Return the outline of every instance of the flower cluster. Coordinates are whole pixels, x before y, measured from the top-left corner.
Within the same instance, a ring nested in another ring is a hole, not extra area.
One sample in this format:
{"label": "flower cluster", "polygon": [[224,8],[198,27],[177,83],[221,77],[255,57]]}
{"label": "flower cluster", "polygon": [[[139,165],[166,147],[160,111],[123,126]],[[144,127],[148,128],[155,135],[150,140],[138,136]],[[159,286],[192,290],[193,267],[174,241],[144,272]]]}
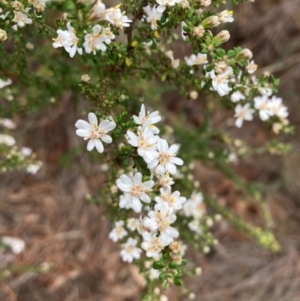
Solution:
{"label": "flower cluster", "polygon": [[[129,27],[132,21],[120,10],[119,6],[114,7],[106,9],[105,5],[102,1],[98,0],[91,9],[90,16],[91,19],[95,19],[98,21],[103,21],[107,24],[104,27],[99,24],[94,25],[93,27],[89,26],[85,31],[83,46],[87,54],[93,53],[95,55],[98,50],[105,52],[108,46],[115,37],[110,25],[117,28]],[[84,54],[82,48],[77,45],[82,43],[79,38],[76,34],[76,30],[71,26],[70,20],[67,24],[67,30],[57,30],[58,37],[54,39],[53,48],[63,47],[69,54],[73,58],[77,51],[80,55]]]}

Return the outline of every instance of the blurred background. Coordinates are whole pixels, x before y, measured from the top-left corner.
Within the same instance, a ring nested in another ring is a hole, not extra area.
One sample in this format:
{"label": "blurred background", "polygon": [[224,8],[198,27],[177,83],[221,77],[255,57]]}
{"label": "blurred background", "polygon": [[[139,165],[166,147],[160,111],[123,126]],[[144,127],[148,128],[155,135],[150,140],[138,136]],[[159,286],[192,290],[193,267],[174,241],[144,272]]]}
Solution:
{"label": "blurred background", "polygon": [[[37,114],[15,116],[14,121],[19,125],[16,134],[19,142],[32,148],[44,165],[36,175],[29,175],[22,172],[12,172],[0,175],[0,234],[20,239],[19,248],[25,242],[24,252],[0,250],[0,301],[7,301],[70,301],[85,300],[130,301],[139,300],[143,282],[136,268],[120,261],[118,245],[109,240],[110,223],[95,204],[88,204],[86,197],[97,193],[105,179],[105,167],[94,165],[87,156],[77,156],[75,160],[67,160],[64,155],[66,151],[78,146],[82,141],[75,136],[74,124],[78,118],[71,94],[65,93],[53,106],[44,108]],[[272,228],[283,250],[277,255],[260,247],[248,237],[237,232],[224,220],[215,225],[214,232],[220,244],[205,257],[191,250],[187,252],[189,261],[202,268],[202,275],[185,280],[199,301],[300,301],[300,295],[300,103],[299,99],[300,89],[300,0],[259,0],[255,3],[246,3],[233,8],[235,20],[229,27],[231,35],[228,47],[239,46],[253,50],[255,62],[260,66],[259,72],[272,71],[281,81],[279,94],[289,108],[291,124],[295,126],[295,135],[284,138],[291,146],[291,153],[285,157],[251,156],[235,167],[241,176],[248,180],[257,180],[267,186],[266,201],[273,218]],[[228,206],[249,221],[256,222],[260,213],[254,204],[245,204],[234,191],[234,185],[218,171],[200,164],[196,165],[195,178],[200,181],[203,190],[219,196]],[[239,130],[232,130],[235,136],[254,146],[261,144],[268,139],[268,133],[257,120]],[[183,107],[191,115],[191,119],[197,123],[197,104],[193,102],[184,102],[180,99],[175,102],[172,94],[173,103],[165,106],[174,114]],[[188,300],[178,289],[173,288],[166,293],[171,301]],[[183,59],[184,53],[177,53]]]}

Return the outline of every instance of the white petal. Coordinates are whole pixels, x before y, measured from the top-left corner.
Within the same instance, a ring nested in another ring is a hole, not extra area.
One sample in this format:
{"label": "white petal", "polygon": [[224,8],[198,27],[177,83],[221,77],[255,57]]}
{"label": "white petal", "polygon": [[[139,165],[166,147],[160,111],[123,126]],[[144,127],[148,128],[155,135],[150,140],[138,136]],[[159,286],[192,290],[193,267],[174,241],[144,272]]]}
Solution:
{"label": "white petal", "polygon": [[99,125],[99,129],[103,129],[102,130],[107,132],[113,130],[116,126],[115,122],[114,122],[107,120],[103,120]]}
{"label": "white petal", "polygon": [[146,203],[150,203],[151,201],[151,200],[150,196],[144,193],[140,196],[140,198],[141,200]]}
{"label": "white petal", "polygon": [[173,175],[175,174],[177,170],[176,166],[172,163],[171,162],[167,162],[166,165],[165,164],[167,170]]}
{"label": "white petal", "polygon": [[173,144],[169,149],[168,153],[171,154],[176,154],[178,152],[179,146],[177,144]]}
{"label": "white petal", "polygon": [[95,148],[94,139],[90,139],[87,145],[87,150],[89,151],[93,150],[94,146]]}
{"label": "white petal", "polygon": [[134,177],[133,181],[135,185],[141,184],[142,182],[142,174],[138,172],[138,173],[135,174]]}
{"label": "white petal", "polygon": [[93,128],[91,126],[91,124],[84,120],[80,119],[76,122],[75,127],[76,127],[80,129],[89,129]]}
{"label": "white petal", "polygon": [[112,142],[112,138],[108,135],[104,135],[101,137],[101,141],[102,140],[107,143],[111,143]]}
{"label": "white petal", "polygon": [[183,160],[177,157],[172,157],[168,160],[171,162],[178,165],[183,165],[184,161],[183,163]]}
{"label": "white petal", "polygon": [[95,114],[91,112],[91,113],[88,114],[88,119],[91,125],[92,124],[93,125],[94,124],[98,125],[98,121],[96,115]]}
{"label": "white petal", "polygon": [[134,196],[132,203],[132,208],[134,211],[138,213],[141,212],[142,206],[141,202],[140,202],[139,198],[135,197]]}
{"label": "white petal", "polygon": [[96,148],[99,153],[103,153],[104,149],[102,142],[98,139],[93,139],[95,140],[95,144]]}
{"label": "white petal", "polygon": [[89,137],[91,133],[91,131],[87,129],[77,129],[76,132],[77,135],[81,137]]}

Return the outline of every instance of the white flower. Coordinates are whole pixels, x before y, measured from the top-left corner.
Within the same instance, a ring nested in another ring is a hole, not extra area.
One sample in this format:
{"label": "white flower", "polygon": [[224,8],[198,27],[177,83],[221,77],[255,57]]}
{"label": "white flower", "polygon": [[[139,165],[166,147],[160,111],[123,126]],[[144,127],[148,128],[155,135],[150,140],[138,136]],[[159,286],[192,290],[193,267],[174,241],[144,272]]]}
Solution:
{"label": "white flower", "polygon": [[120,198],[120,205],[119,203],[120,208],[132,208],[136,212],[141,212],[142,206],[141,201],[146,203],[150,203],[151,199],[148,193],[153,190],[151,189],[154,185],[154,181],[150,181],[142,182],[142,174],[138,172],[139,173],[135,173],[133,179],[128,176],[124,174],[118,179],[117,179],[116,183],[119,189],[125,192],[124,197]]}
{"label": "white flower", "polygon": [[98,126],[98,121],[96,116],[93,112],[88,114],[89,123],[84,120],[78,120],[75,125],[78,129],[76,130],[76,134],[81,137],[82,137],[86,140],[90,139],[87,145],[87,150],[90,151],[95,147],[99,153],[103,153],[104,149],[103,145],[100,139],[106,143],[111,143],[112,139],[107,133],[115,128],[116,126],[115,122],[107,120],[102,120]]}
{"label": "white flower", "polygon": [[202,193],[193,192],[190,198],[184,203],[183,207],[183,211],[186,217],[194,216],[192,217],[195,219],[201,219],[202,217],[205,213],[205,205],[203,201],[203,197]]}
{"label": "white flower", "polygon": [[148,127],[154,134],[158,134],[159,133],[159,129],[153,125],[161,121],[161,116],[160,116],[158,111],[152,112],[153,113],[147,112],[147,114],[146,115],[146,110],[144,104],[142,104],[141,107],[141,109],[139,113],[139,116],[135,116],[134,114],[133,118],[136,124],[140,125],[144,128]]}
{"label": "white flower", "polygon": [[121,256],[123,261],[125,262],[129,262],[129,263],[133,262],[133,259],[139,259],[142,251],[141,249],[136,247],[137,241],[136,239],[130,238],[129,238],[126,243],[122,245],[122,249],[123,248],[120,253]]}
{"label": "white flower", "polygon": [[159,278],[160,272],[160,271],[153,268],[151,268],[149,272],[149,276],[148,276],[150,280],[154,280]]}
{"label": "white flower", "polygon": [[32,149],[31,149],[27,147],[22,147],[20,151],[23,156],[25,157],[29,157],[32,153]]}
{"label": "white flower", "polygon": [[239,91],[235,91],[235,92],[231,94],[231,101],[233,102],[237,102],[241,100],[244,100],[245,99],[245,95]]}
{"label": "white flower", "polygon": [[0,144],[3,144],[7,146],[12,146],[16,144],[16,142],[14,138],[12,136],[4,134],[0,134]]}
{"label": "white flower", "polygon": [[161,195],[155,197],[155,201],[157,202],[156,208],[159,210],[162,203],[166,203],[170,206],[169,207],[175,210],[179,210],[182,209],[182,205],[186,202],[186,198],[181,196],[179,191],[174,191],[173,194],[170,188],[161,188],[160,191]]}
{"label": "white flower", "polygon": [[124,226],[124,220],[123,222],[122,220],[115,223],[115,228],[109,233],[109,237],[112,241],[116,242],[124,237],[128,234],[126,230],[125,230],[123,226]]}
{"label": "white flower", "polygon": [[201,234],[202,230],[201,232],[199,220],[194,220],[188,223],[188,225],[189,229],[198,234]]}
{"label": "white flower", "polygon": [[239,104],[240,105],[237,105],[235,109],[235,113],[234,117],[236,117],[235,125],[240,128],[242,125],[244,120],[248,120],[249,121],[253,119],[253,116],[254,110],[250,108],[250,104],[248,103],[243,106]]}
{"label": "white flower", "polygon": [[156,3],[159,4],[159,5],[157,9],[160,13],[163,13],[167,6],[173,6],[177,3],[181,3],[182,0],[156,0]]}
{"label": "white flower", "polygon": [[74,28],[72,27],[70,22],[67,23],[67,29],[69,30],[57,30],[58,37],[54,39],[54,43],[52,44],[54,48],[63,47],[64,47],[67,52],[69,53],[70,57],[74,57],[76,50],[81,56],[83,52],[81,48],[77,47],[77,45],[79,40],[77,36],[76,37],[76,32]]}
{"label": "white flower", "polygon": [[132,231],[138,230],[137,229],[139,224],[139,220],[136,218],[130,218],[128,219],[127,220],[127,224],[126,224],[128,229]]}
{"label": "white flower", "polygon": [[13,82],[9,79],[5,80],[7,81],[1,79],[0,77],[0,89],[1,89],[6,86],[11,84]]}
{"label": "white flower", "polygon": [[272,114],[273,115],[277,116],[282,119],[284,119],[289,116],[288,115],[287,107],[282,104],[282,98],[281,98],[274,96],[273,96],[270,101],[270,107]]}
{"label": "white flower", "polygon": [[156,149],[157,151],[157,143],[159,139],[159,137],[154,135],[153,134],[149,129],[147,126],[141,133],[139,130],[138,135],[129,130],[127,132],[127,139],[129,144],[133,146],[138,148],[137,151],[140,156],[143,157],[146,162],[149,161],[153,160],[157,154]]}
{"label": "white flower", "polygon": [[121,12],[117,5],[116,7],[107,9],[105,12],[104,19],[113,25],[119,28],[128,27],[129,27],[132,20],[131,20]]}
{"label": "white flower", "polygon": [[26,167],[26,172],[33,174],[36,174],[40,168],[41,167],[41,163],[36,163],[38,164],[31,164]]}
{"label": "white flower", "polygon": [[273,92],[271,88],[265,87],[258,87],[258,90],[261,94],[266,96],[269,97],[271,96]]}
{"label": "white flower", "polygon": [[106,51],[107,47],[104,43],[109,44],[112,42],[110,41],[116,37],[111,32],[109,28],[104,28],[103,30],[101,26],[97,24],[93,27],[92,32],[93,33],[87,34],[84,36],[85,41],[83,44],[86,53],[91,53],[92,51],[95,56],[97,50]]}
{"label": "white flower", "polygon": [[30,19],[27,15],[20,11],[14,11],[14,17],[12,21],[16,23],[17,27],[15,27],[14,28],[16,31],[18,27],[23,27],[27,24],[32,24],[32,19]]}
{"label": "white flower", "polygon": [[25,248],[25,242],[21,239],[13,237],[7,236],[3,236],[1,240],[1,242],[10,247],[14,254],[20,254]]}
{"label": "white flower", "polygon": [[250,74],[254,73],[257,69],[257,65],[255,64],[253,60],[246,66],[246,71]]}
{"label": "white flower", "polygon": [[175,182],[174,183],[173,178],[170,177],[168,172],[167,172],[162,175],[159,175],[161,174],[156,175],[158,179],[158,184],[162,187],[168,187],[170,188]]}
{"label": "white flower", "polygon": [[158,150],[154,160],[147,162],[148,164],[148,168],[150,169],[154,169],[155,167],[155,172],[159,174],[162,174],[168,171],[171,174],[175,174],[177,170],[176,165],[183,165],[183,162],[181,158],[176,157],[179,147],[177,144],[174,144],[169,148],[167,141],[163,139],[159,139],[157,146]]}
{"label": "white flower", "polygon": [[221,23],[233,22],[234,20],[233,16],[231,15],[233,15],[233,11],[223,10],[225,11],[220,12],[218,15],[219,19]]}
{"label": "white flower", "polygon": [[16,124],[11,120],[6,118],[0,118],[0,125],[1,125],[9,129],[14,129],[16,128]]}
{"label": "white flower", "polygon": [[215,75],[215,73],[213,69],[212,71],[208,73],[212,80],[212,89],[215,91],[222,97],[228,94],[229,94],[232,89],[229,85],[229,76],[231,73],[231,71],[229,70],[221,74]]}
{"label": "white flower", "polygon": [[176,221],[176,216],[173,212],[173,210],[169,207],[167,203],[163,203],[159,205],[159,211],[156,207],[155,205],[155,211],[152,210],[148,212],[148,216],[145,217],[143,221],[143,225],[147,228],[148,228],[153,232],[158,231],[161,233],[160,234],[167,244],[169,244],[173,242],[174,238],[177,238],[179,235],[178,231],[173,227],[169,226]]}
{"label": "white flower", "polygon": [[207,54],[198,53],[197,55],[193,54],[189,57],[185,57],[185,58],[187,65],[191,66],[195,65],[206,64],[208,63]]}
{"label": "white flower", "polygon": [[147,6],[143,7],[144,12],[146,15],[144,17],[148,23],[151,23],[151,28],[152,30],[156,30],[157,28],[157,21],[161,19],[162,15],[162,13],[160,12],[158,12],[157,7],[153,6],[152,8],[149,4]]}
{"label": "white flower", "polygon": [[162,250],[163,250],[166,245],[167,247],[169,241],[165,239],[165,238],[161,236],[157,236],[149,233],[150,232],[144,232],[142,233],[143,239],[145,241],[142,242],[141,247],[146,251],[146,255],[147,257],[151,257],[155,259],[158,259]]}
{"label": "white flower", "polygon": [[255,103],[255,107],[258,111],[259,109],[259,115],[262,121],[265,121],[269,119],[272,114],[272,112],[270,109],[270,102],[267,96],[263,95],[264,96],[259,96],[254,98]]}

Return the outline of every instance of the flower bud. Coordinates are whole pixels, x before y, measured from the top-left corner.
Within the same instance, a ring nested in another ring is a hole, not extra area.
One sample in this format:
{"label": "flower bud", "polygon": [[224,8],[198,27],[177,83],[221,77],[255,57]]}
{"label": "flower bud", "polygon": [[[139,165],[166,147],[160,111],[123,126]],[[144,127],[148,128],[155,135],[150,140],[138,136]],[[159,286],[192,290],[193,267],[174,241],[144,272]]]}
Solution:
{"label": "flower bud", "polygon": [[12,8],[17,11],[24,9],[23,8],[23,4],[22,3],[18,1],[14,1],[12,4]]}
{"label": "flower bud", "polygon": [[190,8],[189,2],[187,0],[183,0],[180,4],[182,9],[186,9]]}
{"label": "flower bud", "polygon": [[212,16],[211,16],[207,18],[201,23],[204,27],[208,28],[212,27],[216,27],[220,25],[221,22],[220,21],[219,17],[215,15],[214,15]]}
{"label": "flower bud", "polygon": [[191,91],[190,94],[190,98],[194,100],[198,98],[198,94],[197,91]]}
{"label": "flower bud", "polygon": [[203,26],[201,25],[194,27],[192,32],[194,33],[192,34],[198,38],[204,37],[203,36],[205,32],[205,30]]}
{"label": "flower bud", "polygon": [[5,42],[3,41],[7,40],[7,34],[5,30],[0,29],[0,42]]}
{"label": "flower bud", "polygon": [[200,5],[206,7],[212,4],[212,0],[200,0]]}
{"label": "flower bud", "polygon": [[251,50],[247,49],[243,49],[240,54],[244,59],[251,60],[253,56],[253,54]]}
{"label": "flower bud", "polygon": [[226,42],[230,39],[230,35],[228,31],[226,30],[222,30],[220,33],[215,36],[214,40],[216,40],[221,44]]}

